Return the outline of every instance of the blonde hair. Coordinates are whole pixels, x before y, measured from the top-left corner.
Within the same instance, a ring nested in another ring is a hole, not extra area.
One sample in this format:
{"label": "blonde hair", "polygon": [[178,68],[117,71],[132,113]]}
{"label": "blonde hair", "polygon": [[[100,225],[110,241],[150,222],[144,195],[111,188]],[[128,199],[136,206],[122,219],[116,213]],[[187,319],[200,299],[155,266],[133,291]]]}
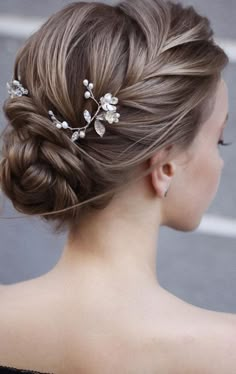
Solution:
{"label": "blonde hair", "polygon": [[[29,97],[25,96],[5,99],[3,107],[8,123],[2,135],[3,141],[0,168],[0,186],[17,210],[28,215],[38,215],[44,220],[51,221],[56,234],[78,224],[80,217],[93,208],[104,209],[118,191],[136,178],[141,179],[152,171],[155,165],[140,174],[139,167],[161,148],[171,144],[182,150],[191,144],[204,120],[209,114],[209,103],[214,93],[222,71],[229,61],[224,51],[215,43],[209,19],[197,13],[193,6],[185,7],[179,3],[161,0],[125,0],[113,6],[97,2],[73,2],[54,14],[32,35],[28,38],[17,54],[14,66],[14,80],[20,73],[22,85],[29,90]],[[98,98],[109,92],[120,99],[116,109],[121,115],[119,124],[106,125],[106,132],[103,138],[99,137],[92,126],[88,127],[86,137],[73,144],[70,139],[72,133],[56,129],[48,115],[48,110],[52,110],[58,119],[67,121],[71,127],[81,127],[84,122],[83,112],[86,108],[93,113],[98,109],[94,101],[85,99],[83,82],[85,78],[94,83],[93,95]]]}

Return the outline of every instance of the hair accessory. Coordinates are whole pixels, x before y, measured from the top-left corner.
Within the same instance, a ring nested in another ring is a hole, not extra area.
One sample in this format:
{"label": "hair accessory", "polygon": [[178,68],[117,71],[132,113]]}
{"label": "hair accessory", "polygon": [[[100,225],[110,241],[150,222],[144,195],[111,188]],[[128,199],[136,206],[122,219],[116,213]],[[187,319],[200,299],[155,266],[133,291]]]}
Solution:
{"label": "hair accessory", "polygon": [[171,186],[169,186],[166,191],[164,195],[164,197],[167,197],[169,191],[169,187]]}
{"label": "hair accessory", "polygon": [[[75,128],[70,127],[66,121],[59,121],[54,114],[52,110],[47,111],[53,122],[58,129],[69,129],[72,131],[76,131],[72,135],[71,139],[73,143],[80,138],[85,138],[86,134],[86,129],[95,118],[94,128],[98,135],[102,138],[105,133],[106,129],[104,125],[101,121],[106,121],[110,123],[110,124],[119,122],[120,114],[116,112],[117,109],[115,105],[119,102],[117,97],[113,97],[111,93],[108,93],[101,97],[99,103],[95,98],[92,91],[94,85],[86,79],[83,80],[83,84],[87,89],[84,95],[85,99],[91,98],[97,103],[98,107],[97,111],[93,117],[88,110],[83,111],[84,117],[87,123],[87,125],[83,127]],[[18,96],[28,95],[28,90],[24,88],[20,82],[20,76],[17,80],[13,80],[10,84],[7,82],[8,93],[10,94],[11,98]],[[99,113],[102,108],[103,112],[99,114]]]}
{"label": "hair accessory", "polygon": [[[48,112],[52,120],[55,124],[57,128],[69,129],[73,131],[75,131],[72,136],[71,139],[74,143],[78,138],[85,138],[86,134],[86,129],[95,118],[94,128],[98,135],[102,138],[105,133],[106,129],[101,121],[106,121],[110,123],[110,124],[119,122],[120,114],[116,112],[117,109],[115,105],[119,102],[117,97],[113,97],[111,93],[108,93],[104,96],[100,98],[100,102],[97,101],[94,96],[92,90],[94,86],[93,83],[88,83],[90,82],[86,79],[82,82],[87,89],[84,95],[85,99],[89,99],[90,98],[94,100],[97,104],[98,108],[94,116],[92,117],[89,111],[85,110],[83,114],[87,124],[86,126],[78,128],[71,128],[66,121],[60,122],[55,116],[52,110]],[[103,112],[99,114],[102,107]],[[76,132],[75,130],[80,130]]]}
{"label": "hair accessory", "polygon": [[10,83],[7,82],[7,84],[8,92],[11,97],[12,98],[18,96],[28,95],[28,90],[23,87],[19,80],[14,80]]}

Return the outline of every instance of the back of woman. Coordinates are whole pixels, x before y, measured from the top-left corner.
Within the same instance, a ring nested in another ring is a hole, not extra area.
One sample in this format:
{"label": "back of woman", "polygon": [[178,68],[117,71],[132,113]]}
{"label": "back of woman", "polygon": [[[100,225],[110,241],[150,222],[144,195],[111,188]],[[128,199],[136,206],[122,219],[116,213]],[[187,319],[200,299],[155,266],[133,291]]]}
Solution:
{"label": "back of woman", "polygon": [[4,343],[0,348],[0,372],[46,372],[61,374],[103,374],[118,373],[131,374],[236,373],[236,363],[233,350],[236,338],[236,315],[205,310],[189,304],[169,293],[159,284],[156,269],[159,229],[164,226],[187,232],[197,228],[204,213],[216,194],[224,163],[219,154],[218,145],[223,143],[222,134],[228,110],[227,85],[220,75],[228,62],[227,54],[215,43],[209,20],[196,12],[194,8],[162,0],[125,0],[113,6],[94,2],[74,2],[55,13],[33,34],[28,38],[16,56],[12,81],[8,85],[9,96],[2,106],[8,122],[2,137],[2,157],[0,167],[0,187],[19,212],[38,217],[51,224],[54,234],[67,232],[68,236],[61,258],[52,270],[37,279],[1,288],[0,336]]}
{"label": "back of woman", "polygon": [[224,373],[234,373],[235,365],[235,315],[205,310],[188,304],[162,289],[154,288],[145,289],[138,286],[135,294],[128,285],[123,286],[125,290],[118,292],[114,287],[114,279],[108,283],[103,274],[90,276],[89,283],[84,276],[80,278],[81,282],[70,287],[62,273],[57,275],[50,272],[42,277],[1,288],[0,333],[1,338],[0,353],[0,373],[23,372],[28,369],[30,373],[64,373],[130,373],[140,374],[147,373]]}

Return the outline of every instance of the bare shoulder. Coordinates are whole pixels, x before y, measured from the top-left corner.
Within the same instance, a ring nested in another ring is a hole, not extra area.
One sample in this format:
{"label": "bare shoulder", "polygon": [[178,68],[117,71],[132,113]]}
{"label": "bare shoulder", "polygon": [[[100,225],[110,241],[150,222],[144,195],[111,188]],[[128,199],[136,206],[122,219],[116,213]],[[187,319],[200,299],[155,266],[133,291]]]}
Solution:
{"label": "bare shoulder", "polygon": [[[235,316],[225,313],[209,312],[205,314],[205,323],[202,322],[202,315],[199,322],[195,324],[194,333],[192,336],[186,330],[182,338],[182,346],[179,346],[180,356],[182,359],[186,358],[187,372],[190,373],[198,373],[219,374],[223,373],[232,374],[236,372],[236,325]],[[179,359],[179,366],[181,363]]]}
{"label": "bare shoulder", "polygon": [[148,298],[143,302],[134,305],[134,300],[129,304],[128,300],[105,295],[101,296],[101,302],[97,304],[97,297],[92,301],[87,296],[83,298],[81,291],[79,303],[72,298],[66,304],[64,296],[53,287],[49,287],[48,283],[30,281],[8,286],[0,286],[0,339],[5,343],[0,345],[0,365],[4,364],[21,368],[27,368],[45,372],[65,373],[86,372],[99,374],[128,372],[138,374],[148,373],[153,374],[159,373],[166,374],[236,374],[236,314],[211,311],[187,303],[167,292],[159,293],[154,303],[152,297]]}
{"label": "bare shoulder", "polygon": [[163,352],[163,368],[160,368],[162,373],[185,374],[221,374],[223,373],[232,374],[236,373],[236,314],[213,311],[201,308],[187,303],[177,298],[176,299],[175,322],[170,324],[171,329],[169,331],[167,340],[163,339],[164,344],[159,346],[159,353]]}
{"label": "bare shoulder", "polygon": [[187,303],[172,295],[158,294],[159,299],[156,303],[148,299],[136,308],[130,308],[131,313],[122,318],[124,307],[113,304],[114,310],[107,305],[103,308],[106,312],[105,321],[97,322],[99,313],[96,313],[96,322],[93,314],[89,323],[90,330],[81,325],[79,339],[73,342],[72,356],[70,362],[73,367],[72,372],[80,372],[82,368],[86,372],[99,374],[112,372],[116,374],[123,372],[139,374],[147,373],[152,374],[160,373],[165,374],[236,374],[236,360],[234,352],[236,345],[236,315],[206,310]]}
{"label": "bare shoulder", "polygon": [[60,364],[63,359],[63,352],[59,343],[62,339],[63,329],[58,330],[58,314],[54,305],[56,300],[43,288],[38,287],[37,281],[31,280],[9,285],[1,285],[0,290],[0,339],[2,344],[0,344],[0,365],[44,372],[51,372],[53,368],[55,373],[62,373],[58,369],[64,366]]}

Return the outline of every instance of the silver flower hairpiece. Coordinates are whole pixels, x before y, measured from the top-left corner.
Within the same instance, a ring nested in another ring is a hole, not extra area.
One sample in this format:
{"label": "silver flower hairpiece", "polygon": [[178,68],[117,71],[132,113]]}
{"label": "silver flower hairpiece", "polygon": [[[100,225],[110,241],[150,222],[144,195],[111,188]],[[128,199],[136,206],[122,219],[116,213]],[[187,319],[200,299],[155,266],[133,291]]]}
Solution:
{"label": "silver flower hairpiece", "polygon": [[[116,105],[118,102],[118,97],[113,97],[111,93],[106,94],[100,98],[99,103],[95,98],[92,91],[94,85],[86,79],[83,82],[83,84],[87,89],[84,95],[85,99],[91,98],[97,103],[98,107],[97,111],[93,117],[87,109],[83,112],[87,125],[83,127],[73,128],[69,126],[68,122],[64,121],[59,121],[54,114],[52,110],[47,111],[53,122],[58,129],[69,129],[74,132],[71,137],[72,142],[74,142],[80,138],[85,138],[86,134],[86,129],[95,118],[94,128],[98,135],[102,138],[105,133],[106,129],[104,125],[101,121],[106,121],[110,124],[119,122],[120,114],[116,112]],[[17,96],[28,95],[28,90],[23,87],[19,80],[13,80],[11,84],[7,83],[8,92],[12,97]],[[103,112],[99,114],[99,113],[102,108]]]}
{"label": "silver flower hairpiece", "polygon": [[19,96],[28,95],[28,90],[23,87],[19,80],[12,80],[12,82],[10,83],[7,82],[7,84],[8,92],[11,97],[11,98]]}
{"label": "silver flower hairpiece", "polygon": [[[113,97],[111,93],[108,93],[104,96],[100,98],[100,102],[97,101],[94,96],[92,90],[94,86],[93,83],[89,83],[89,82],[86,78],[83,82],[84,86],[88,88],[84,95],[86,99],[92,98],[97,104],[98,108],[93,118],[88,110],[86,110],[83,112],[87,125],[83,127],[77,128],[71,128],[67,122],[65,121],[62,122],[57,119],[54,114],[51,110],[48,112],[51,117],[57,128],[69,129],[73,131],[75,131],[72,136],[71,139],[74,143],[78,138],[85,138],[86,134],[86,129],[95,118],[94,128],[98,135],[102,138],[105,133],[106,129],[101,121],[106,121],[110,123],[110,124],[119,122],[120,114],[116,112],[117,109],[115,105],[119,102],[117,97]],[[101,114],[98,114],[102,107],[103,111]],[[80,130],[76,132],[75,130]]]}

